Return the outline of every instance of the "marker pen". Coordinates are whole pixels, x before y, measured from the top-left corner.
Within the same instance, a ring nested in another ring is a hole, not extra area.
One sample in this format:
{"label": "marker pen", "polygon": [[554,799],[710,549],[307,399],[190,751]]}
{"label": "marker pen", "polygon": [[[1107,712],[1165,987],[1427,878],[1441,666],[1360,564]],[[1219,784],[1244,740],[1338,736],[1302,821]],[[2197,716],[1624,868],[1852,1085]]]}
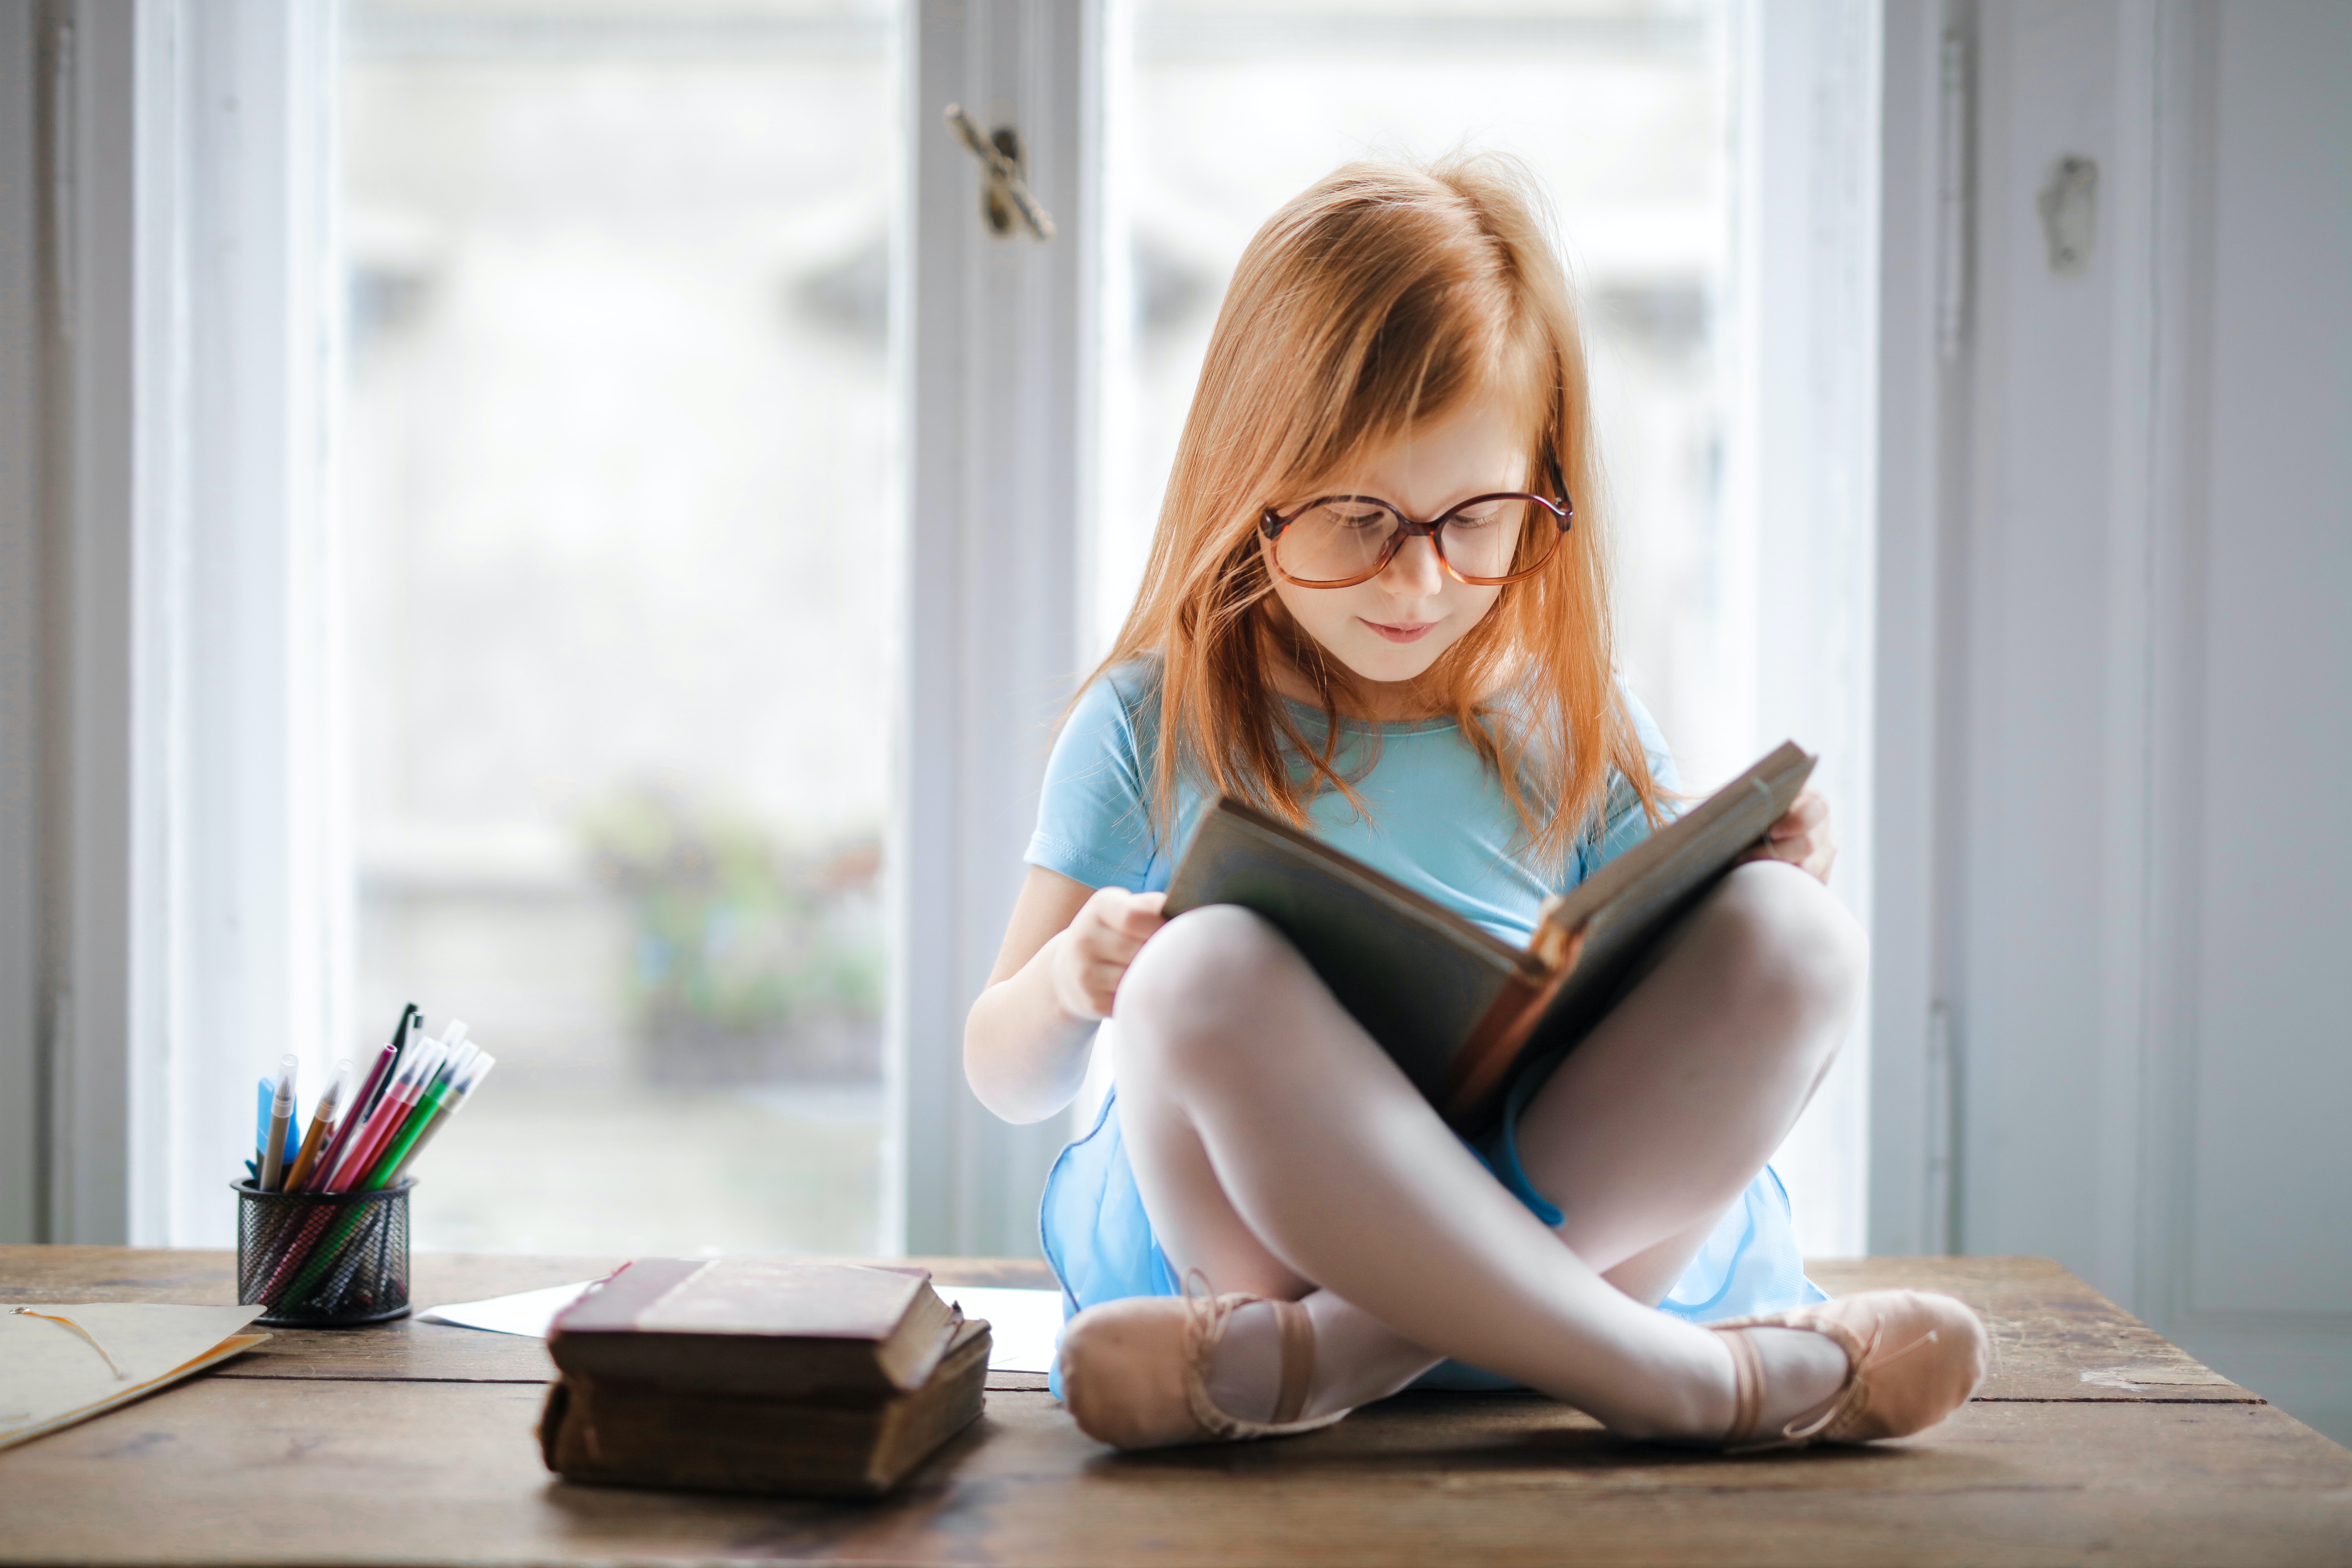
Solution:
{"label": "marker pen", "polygon": [[295,1086],[299,1066],[298,1057],[289,1053],[281,1058],[257,1183],[261,1191],[278,1191],[284,1168],[285,1147],[295,1110]]}

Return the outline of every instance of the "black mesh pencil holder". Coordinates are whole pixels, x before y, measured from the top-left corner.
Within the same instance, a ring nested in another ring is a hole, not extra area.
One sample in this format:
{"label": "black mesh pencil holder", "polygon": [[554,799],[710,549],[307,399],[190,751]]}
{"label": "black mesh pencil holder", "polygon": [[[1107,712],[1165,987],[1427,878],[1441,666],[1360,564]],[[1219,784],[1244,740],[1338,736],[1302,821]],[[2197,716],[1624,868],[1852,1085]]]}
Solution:
{"label": "black mesh pencil holder", "polygon": [[250,1180],[233,1184],[239,1198],[238,1272],[239,1302],[267,1304],[257,1322],[277,1327],[311,1327],[363,1324],[400,1318],[410,1310],[409,1195],[415,1182],[406,1178],[392,1188],[332,1194],[259,1192]]}

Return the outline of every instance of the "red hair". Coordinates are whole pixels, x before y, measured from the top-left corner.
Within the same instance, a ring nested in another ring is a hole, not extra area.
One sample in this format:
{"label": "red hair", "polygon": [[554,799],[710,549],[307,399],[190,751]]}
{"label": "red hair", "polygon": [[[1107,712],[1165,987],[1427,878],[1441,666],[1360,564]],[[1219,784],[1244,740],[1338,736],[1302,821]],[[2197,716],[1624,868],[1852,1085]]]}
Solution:
{"label": "red hair", "polygon": [[1244,251],[1213,330],[1136,602],[1097,677],[1139,658],[1157,665],[1160,743],[1153,763],[1153,817],[1164,833],[1172,825],[1179,776],[1304,826],[1309,802],[1327,787],[1360,801],[1336,766],[1338,726],[1311,741],[1280,700],[1268,667],[1283,657],[1310,683],[1327,713],[1349,712],[1357,682],[1283,614],[1261,553],[1259,513],[1486,391],[1502,390],[1525,409],[1531,489],[1557,465],[1577,509],[1575,527],[1536,576],[1504,587],[1490,611],[1414,683],[1431,710],[1449,714],[1499,778],[1538,860],[1561,866],[1579,837],[1596,828],[1614,767],[1656,820],[1657,791],[1615,675],[1609,574],[1584,349],[1573,293],[1543,224],[1539,196],[1514,163],[1470,155],[1423,167],[1369,163],[1346,165],[1276,211]]}

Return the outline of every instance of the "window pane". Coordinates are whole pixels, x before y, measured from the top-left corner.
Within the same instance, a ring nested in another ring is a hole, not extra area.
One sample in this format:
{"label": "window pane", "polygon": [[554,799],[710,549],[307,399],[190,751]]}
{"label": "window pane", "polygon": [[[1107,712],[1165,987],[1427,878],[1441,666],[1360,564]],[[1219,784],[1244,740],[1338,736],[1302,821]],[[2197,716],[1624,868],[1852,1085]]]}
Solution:
{"label": "window pane", "polygon": [[361,914],[359,1016],[374,1050],[411,999],[440,1026],[461,1016],[499,1068],[421,1165],[415,1224],[420,1247],[555,1251],[873,1250],[877,1234],[883,940],[878,897],[895,541],[886,495],[887,281],[896,132],[888,13],[871,4],[613,5],[585,0],[352,1],[345,10],[341,216],[350,279],[345,441],[352,776]]}
{"label": "window pane", "polygon": [[1745,765],[1749,715],[1735,710],[1720,572],[1732,553],[1718,547],[1719,315],[1729,242],[1728,84],[1719,5],[1618,0],[1528,0],[1505,5],[1286,3],[1251,6],[1140,0],[1130,89],[1118,96],[1113,184],[1130,273],[1131,330],[1109,374],[1097,628],[1115,628],[1131,597],[1217,307],[1241,247],[1276,206],[1346,161],[1369,155],[1440,155],[1459,146],[1511,153],[1526,162],[1553,203],[1585,304],[1620,574],[1622,654],[1633,682],[1675,746],[1688,784],[1710,784]]}

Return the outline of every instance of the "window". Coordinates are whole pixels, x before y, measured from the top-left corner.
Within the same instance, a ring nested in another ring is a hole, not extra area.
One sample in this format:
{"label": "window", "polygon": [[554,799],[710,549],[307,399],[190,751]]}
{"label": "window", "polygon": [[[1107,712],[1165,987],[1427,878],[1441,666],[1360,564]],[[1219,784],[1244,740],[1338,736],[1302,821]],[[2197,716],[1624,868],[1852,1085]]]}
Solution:
{"label": "window", "polygon": [[[1063,1127],[995,1124],[960,1081],[960,1021],[1002,937],[1053,717],[1127,605],[1217,296],[1244,242],[1274,205],[1351,155],[1488,145],[1520,154],[1550,192],[1587,300],[1619,538],[1629,673],[1699,786],[1788,733],[1820,749],[1844,825],[1839,882],[1867,912],[1876,12],[1852,0],[1790,9],[1685,0],[1199,5],[1188,0],[298,0],[283,7],[80,8],[57,89],[72,221],[58,247],[78,486],[63,504],[77,584],[66,684],[96,724],[58,767],[78,824],[44,1016],[53,1153],[18,1160],[57,1237],[218,1243],[230,1212],[207,1195],[245,1151],[252,1079],[290,1046],[314,1085],[332,1056],[370,1047],[406,1000],[466,1021],[502,1067],[425,1173],[417,1219],[427,1247],[1022,1251]],[[1860,1245],[1864,1054],[1852,1050],[1782,1157],[1818,1251]],[[980,226],[978,171],[939,119],[950,101],[1019,133],[1056,239],[994,238]]]}
{"label": "window", "polygon": [[341,79],[341,229],[349,291],[344,431],[361,1030],[388,1032],[404,1000],[465,1021],[499,1068],[424,1171],[415,1204],[418,1245],[467,1249],[870,1252],[878,1242],[884,934],[878,880],[887,792],[895,527],[887,502],[889,235],[897,139],[888,13],[828,3],[627,8],[569,0],[350,1]]}

